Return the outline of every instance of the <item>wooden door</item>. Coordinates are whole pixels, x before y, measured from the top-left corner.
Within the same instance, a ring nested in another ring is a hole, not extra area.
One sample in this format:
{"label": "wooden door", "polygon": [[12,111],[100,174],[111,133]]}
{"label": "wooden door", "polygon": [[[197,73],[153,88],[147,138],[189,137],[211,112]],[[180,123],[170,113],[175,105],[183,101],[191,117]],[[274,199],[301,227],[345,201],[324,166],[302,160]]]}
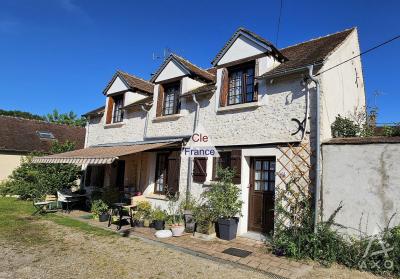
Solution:
{"label": "wooden door", "polygon": [[274,210],[275,188],[275,157],[266,157],[258,158],[256,157],[251,159],[251,170],[249,196],[249,210],[248,227],[249,231],[254,231],[266,233],[272,233],[274,228]]}

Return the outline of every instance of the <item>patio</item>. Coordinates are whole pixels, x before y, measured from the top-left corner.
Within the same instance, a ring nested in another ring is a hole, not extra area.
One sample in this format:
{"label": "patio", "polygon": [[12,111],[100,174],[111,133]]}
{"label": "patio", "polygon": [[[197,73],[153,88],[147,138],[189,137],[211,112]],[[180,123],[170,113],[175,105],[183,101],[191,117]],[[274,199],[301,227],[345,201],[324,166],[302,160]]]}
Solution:
{"label": "patio", "polygon": [[[214,261],[218,261],[240,266],[240,267],[260,271],[274,278],[298,278],[308,273],[312,268],[312,266],[289,260],[285,258],[275,256],[269,252],[269,247],[263,242],[240,236],[231,241],[226,241],[218,239],[206,240],[200,239],[187,232],[182,237],[158,238],[154,236],[155,231],[153,228],[139,227],[135,227],[131,228],[129,224],[123,226],[119,233],[126,237],[135,237],[150,242],[163,245],[173,249],[201,257],[210,259]],[[77,210],[65,215],[104,229],[116,231],[116,225],[112,225],[111,227],[107,227],[107,222],[99,222],[89,217],[87,212]]]}

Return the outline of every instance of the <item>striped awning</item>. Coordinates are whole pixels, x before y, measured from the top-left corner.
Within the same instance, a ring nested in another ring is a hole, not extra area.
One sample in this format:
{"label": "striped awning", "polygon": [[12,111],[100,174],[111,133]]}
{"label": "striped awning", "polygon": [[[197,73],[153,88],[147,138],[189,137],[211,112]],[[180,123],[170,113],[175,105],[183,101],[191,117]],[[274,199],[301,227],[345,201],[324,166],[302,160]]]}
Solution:
{"label": "striped awning", "polygon": [[80,165],[84,164],[99,165],[110,164],[119,158],[119,157],[144,151],[164,147],[170,146],[177,142],[162,142],[160,143],[138,144],[132,145],[114,146],[110,146],[92,147],[46,156],[38,157],[34,157],[32,161],[34,163],[67,163]]}

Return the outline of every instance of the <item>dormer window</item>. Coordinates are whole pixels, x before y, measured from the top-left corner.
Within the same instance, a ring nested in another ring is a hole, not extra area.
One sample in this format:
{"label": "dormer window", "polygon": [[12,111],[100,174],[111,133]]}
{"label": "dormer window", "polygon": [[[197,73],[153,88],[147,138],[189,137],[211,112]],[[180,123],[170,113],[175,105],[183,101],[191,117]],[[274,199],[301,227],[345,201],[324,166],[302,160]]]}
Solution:
{"label": "dormer window", "polygon": [[174,84],[170,84],[164,85],[164,104],[163,115],[168,115],[177,114],[179,111],[179,103],[178,101],[179,99],[180,83],[172,83]]}
{"label": "dormer window", "polygon": [[228,69],[229,84],[228,95],[228,105],[232,105],[252,102],[257,101],[257,95],[255,94],[254,81],[255,63],[253,62],[251,63],[234,67]]}
{"label": "dormer window", "polygon": [[157,117],[178,114],[180,110],[180,105],[179,96],[181,87],[180,82],[172,82],[174,83],[160,84],[159,87],[158,97],[157,104],[157,111],[156,113]]}
{"label": "dormer window", "polygon": [[123,109],[124,99],[124,95],[122,94],[118,94],[120,95],[110,96],[108,98],[107,112],[106,119],[106,124],[117,123],[119,123],[123,121],[124,112]]}
{"label": "dormer window", "polygon": [[113,123],[118,123],[123,121],[123,95],[119,95],[114,97],[113,96],[114,102],[113,120]]}

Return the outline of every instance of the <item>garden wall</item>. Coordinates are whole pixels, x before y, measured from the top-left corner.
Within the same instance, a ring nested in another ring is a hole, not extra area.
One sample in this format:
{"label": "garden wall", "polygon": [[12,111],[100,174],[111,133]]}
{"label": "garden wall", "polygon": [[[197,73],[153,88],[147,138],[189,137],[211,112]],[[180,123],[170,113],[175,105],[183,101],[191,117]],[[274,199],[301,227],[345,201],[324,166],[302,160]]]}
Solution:
{"label": "garden wall", "polygon": [[359,229],[369,234],[377,233],[387,225],[393,214],[398,213],[391,221],[392,226],[400,223],[400,137],[387,138],[381,137],[357,138],[333,139],[324,143],[322,147],[323,166],[322,183],[322,207],[325,220],[329,218],[342,201],[343,208],[337,215],[336,222],[347,227],[346,231],[351,234],[358,234]]}

